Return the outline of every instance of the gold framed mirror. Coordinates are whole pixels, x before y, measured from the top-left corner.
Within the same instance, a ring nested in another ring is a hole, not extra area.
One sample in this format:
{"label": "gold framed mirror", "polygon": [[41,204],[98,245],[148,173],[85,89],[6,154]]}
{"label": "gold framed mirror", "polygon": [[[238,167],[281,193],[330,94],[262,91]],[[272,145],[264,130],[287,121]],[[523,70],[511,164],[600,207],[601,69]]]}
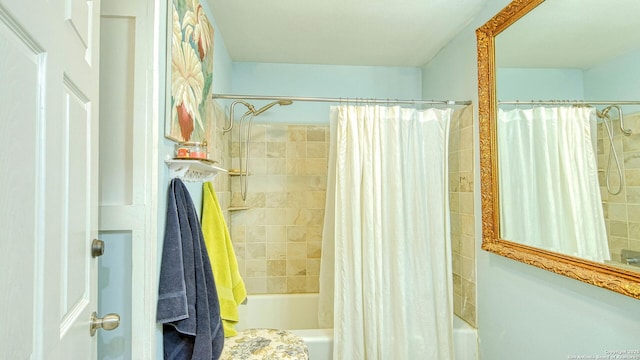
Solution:
{"label": "gold framed mirror", "polygon": [[[496,50],[496,37],[511,26],[538,8],[543,8],[544,0],[515,0],[476,31],[477,39],[479,111],[480,133],[480,161],[482,216],[482,249],[527,264],[635,298],[640,299],[640,267],[616,266],[608,262],[590,260],[526,244],[515,239],[502,238],[501,225],[499,175],[497,122],[498,112]],[[561,0],[546,0],[550,2]]]}

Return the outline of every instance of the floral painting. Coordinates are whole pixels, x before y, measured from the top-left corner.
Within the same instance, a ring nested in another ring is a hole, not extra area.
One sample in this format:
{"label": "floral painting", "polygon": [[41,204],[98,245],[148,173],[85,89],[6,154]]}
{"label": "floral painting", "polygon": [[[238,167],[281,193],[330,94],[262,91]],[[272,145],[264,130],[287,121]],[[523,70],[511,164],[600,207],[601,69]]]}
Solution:
{"label": "floral painting", "polygon": [[172,15],[171,52],[171,110],[165,126],[165,135],[172,140],[180,142],[205,142],[209,136],[209,120],[213,111],[211,98],[212,84],[213,56],[213,28],[198,0],[172,0]]}

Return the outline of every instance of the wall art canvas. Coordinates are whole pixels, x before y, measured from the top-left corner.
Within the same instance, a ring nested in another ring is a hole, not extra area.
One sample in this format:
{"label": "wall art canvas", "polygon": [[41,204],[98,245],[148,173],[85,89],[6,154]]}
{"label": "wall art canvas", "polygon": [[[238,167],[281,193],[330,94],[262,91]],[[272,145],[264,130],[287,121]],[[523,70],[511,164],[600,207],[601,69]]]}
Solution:
{"label": "wall art canvas", "polygon": [[172,0],[170,10],[169,25],[172,29],[168,36],[171,63],[168,67],[170,75],[168,87],[170,87],[170,106],[165,123],[165,137],[178,142],[205,142],[211,134],[210,125],[213,114],[213,102],[211,98],[212,86],[213,56],[213,29],[202,6],[198,0]]}

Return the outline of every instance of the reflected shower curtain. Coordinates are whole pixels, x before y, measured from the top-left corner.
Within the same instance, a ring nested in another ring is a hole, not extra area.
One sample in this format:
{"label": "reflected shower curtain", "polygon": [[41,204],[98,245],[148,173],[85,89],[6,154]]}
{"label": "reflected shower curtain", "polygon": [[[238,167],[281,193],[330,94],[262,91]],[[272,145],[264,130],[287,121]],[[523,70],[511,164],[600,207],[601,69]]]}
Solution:
{"label": "reflected shower curtain", "polygon": [[595,120],[595,109],[583,107],[539,107],[530,109],[499,110],[497,132],[501,237],[507,239],[552,251],[596,261],[602,261],[610,259],[599,185],[596,159],[592,138],[592,125]]}
{"label": "reflected shower curtain", "polygon": [[372,360],[453,359],[452,332],[452,290],[447,165],[449,121],[453,110],[422,110],[377,106],[339,106],[331,108],[331,143],[320,281],[320,304],[319,319],[322,327],[334,327],[334,359]]}

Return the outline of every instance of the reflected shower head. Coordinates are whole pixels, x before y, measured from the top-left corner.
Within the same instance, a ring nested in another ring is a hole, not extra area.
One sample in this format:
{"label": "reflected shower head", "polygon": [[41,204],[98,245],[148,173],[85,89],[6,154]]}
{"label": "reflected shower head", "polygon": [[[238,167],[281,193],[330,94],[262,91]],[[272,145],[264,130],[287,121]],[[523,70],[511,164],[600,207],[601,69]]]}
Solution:
{"label": "reflected shower head", "polygon": [[275,101],[264,106],[256,111],[254,111],[254,116],[257,116],[264,112],[273,106],[277,104],[283,106],[288,105],[292,105],[293,101],[286,99],[281,100]]}

